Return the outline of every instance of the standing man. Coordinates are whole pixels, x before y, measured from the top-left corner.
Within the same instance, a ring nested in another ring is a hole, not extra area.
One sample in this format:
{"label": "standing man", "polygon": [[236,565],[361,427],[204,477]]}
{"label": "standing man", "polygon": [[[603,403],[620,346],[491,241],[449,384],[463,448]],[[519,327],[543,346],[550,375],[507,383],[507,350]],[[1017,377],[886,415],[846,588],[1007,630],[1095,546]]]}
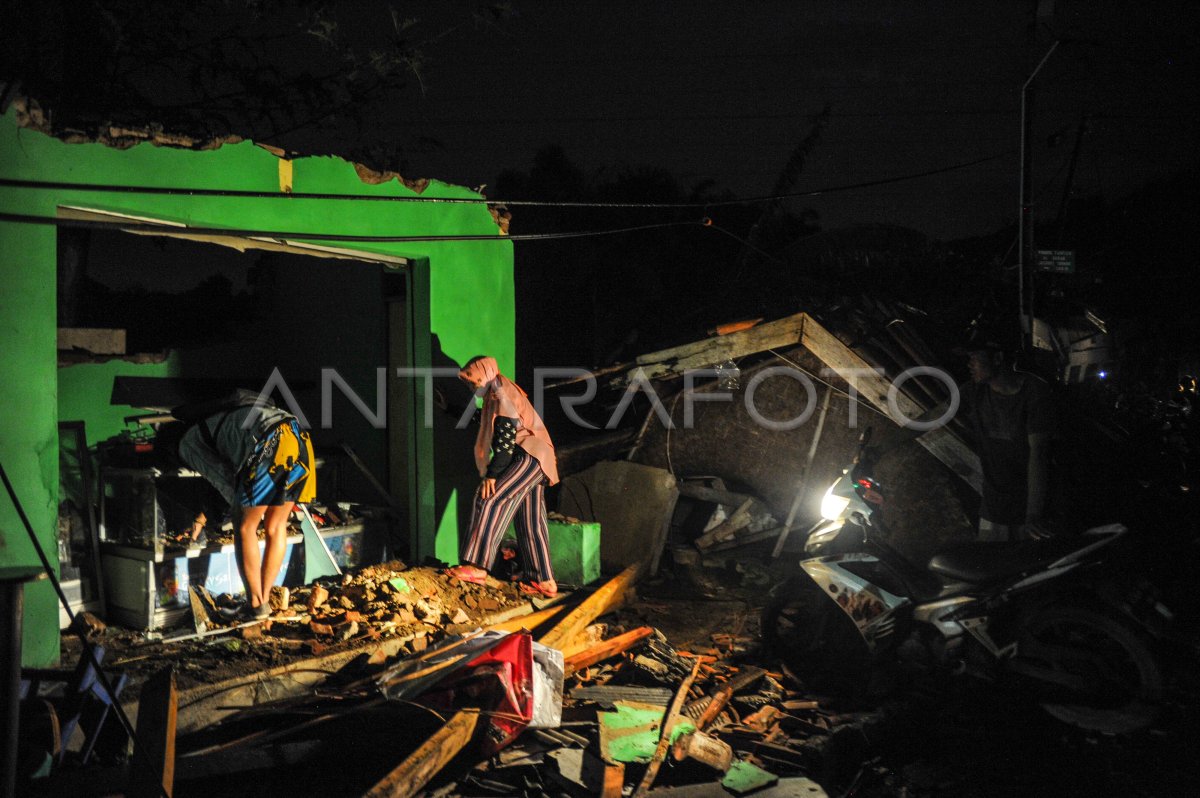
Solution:
{"label": "standing man", "polygon": [[1015,370],[1008,352],[992,340],[968,344],[967,351],[971,382],[960,388],[962,402],[958,414],[973,434],[975,447],[981,460],[983,486],[978,539],[982,541],[1002,541],[1046,537],[1048,533],[1043,521],[1047,492],[1049,464],[1049,441],[1054,425],[1049,386],[1034,374]]}
{"label": "standing man", "polygon": [[[204,476],[231,504],[236,536],[236,558],[248,599],[239,616],[246,620],[266,618],[270,613],[268,595],[279,574],[286,549],[287,521],[294,504],[312,501],[316,493],[315,459],[309,434],[301,429],[295,416],[275,407],[255,405],[235,406],[208,413],[186,430],[179,440],[178,455],[186,465]],[[265,519],[266,548],[260,556],[257,531]]]}

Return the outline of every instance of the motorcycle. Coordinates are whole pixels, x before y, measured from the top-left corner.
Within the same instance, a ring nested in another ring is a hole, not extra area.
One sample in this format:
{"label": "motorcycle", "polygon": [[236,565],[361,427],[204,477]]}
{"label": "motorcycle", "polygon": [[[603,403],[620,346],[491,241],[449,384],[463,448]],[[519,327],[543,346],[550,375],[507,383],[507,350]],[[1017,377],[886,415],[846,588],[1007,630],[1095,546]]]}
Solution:
{"label": "motorcycle", "polygon": [[867,431],[852,465],[832,484],[822,500],[822,519],[809,532],[800,574],[776,587],[762,617],[763,640],[801,680],[840,692],[860,690],[872,668],[906,657],[948,672],[1021,680],[1020,688],[1054,718],[1083,729],[1118,734],[1145,728],[1157,718],[1165,686],[1155,642],[1170,637],[1171,614],[1149,584],[1115,566],[1114,547],[1129,531],[1119,523],[1093,528],[1079,536],[1007,543],[966,543],[934,555],[923,569],[911,563],[887,541],[882,519],[883,489],[873,477]]}

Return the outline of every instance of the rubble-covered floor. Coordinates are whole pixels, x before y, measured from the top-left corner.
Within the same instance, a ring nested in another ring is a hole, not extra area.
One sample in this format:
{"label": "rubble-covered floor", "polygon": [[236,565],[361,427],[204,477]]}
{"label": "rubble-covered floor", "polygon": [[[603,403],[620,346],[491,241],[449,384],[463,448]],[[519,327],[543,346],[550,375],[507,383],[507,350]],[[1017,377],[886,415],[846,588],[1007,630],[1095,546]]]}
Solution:
{"label": "rubble-covered floor", "polygon": [[[593,633],[604,638],[648,625],[659,632],[642,645],[567,678],[562,728],[551,732],[526,731],[513,745],[490,759],[465,750],[425,787],[429,796],[595,796],[601,763],[601,713],[612,710],[601,694],[630,688],[658,690],[661,705],[676,691],[697,657],[703,658],[688,704],[694,708],[740,673],[764,672],[733,695],[708,732],[780,782],[748,793],[765,796],[810,795],[810,783],[832,796],[1008,798],[1013,795],[1084,796],[1149,796],[1186,794],[1200,773],[1193,754],[1200,739],[1200,718],[1191,700],[1195,684],[1181,686],[1163,719],[1151,730],[1119,738],[1090,734],[1063,726],[1003,687],[909,669],[892,671],[868,685],[853,704],[811,692],[759,646],[758,618],[770,586],[794,569],[794,557],[771,561],[757,551],[682,568],[666,560],[662,573],[639,584],[637,599],[600,620]],[[397,565],[365,569],[309,605],[310,591],[295,590],[290,605],[262,634],[244,633],[173,645],[138,644],[128,632],[105,631],[112,661],[149,674],[174,661],[182,690],[388,637],[404,637],[399,656],[417,651],[441,635],[473,629],[487,616],[517,608],[526,601],[511,584],[464,585],[430,569],[402,569]],[[441,726],[441,719],[429,711],[409,706],[382,706],[336,718],[267,745],[210,757],[179,760],[175,795],[257,795],[267,781],[275,792],[295,796],[360,794]],[[667,757],[649,795],[680,798],[737,793],[720,786],[723,774],[695,760]],[[219,746],[253,728],[251,723],[182,736],[182,750]],[[632,762],[625,766],[626,795],[646,767]]]}
{"label": "rubble-covered floor", "polygon": [[[429,567],[408,568],[401,562],[392,562],[364,568],[340,578],[319,580],[320,587],[308,586],[287,591],[287,607],[279,607],[282,590],[274,589],[272,619],[261,625],[217,624],[207,637],[171,642],[173,638],[192,636],[190,627],[149,634],[108,626],[93,638],[106,649],[105,666],[125,670],[131,677],[130,689],[135,692],[144,676],[174,664],[178,688],[182,691],[202,685],[217,683],[318,656],[359,648],[374,641],[400,638],[400,651],[417,651],[444,635],[463,632],[530,608],[529,599],[521,594],[514,583],[491,579],[486,586],[461,582]],[[63,667],[73,667],[79,657],[81,644],[76,636],[63,634]]]}

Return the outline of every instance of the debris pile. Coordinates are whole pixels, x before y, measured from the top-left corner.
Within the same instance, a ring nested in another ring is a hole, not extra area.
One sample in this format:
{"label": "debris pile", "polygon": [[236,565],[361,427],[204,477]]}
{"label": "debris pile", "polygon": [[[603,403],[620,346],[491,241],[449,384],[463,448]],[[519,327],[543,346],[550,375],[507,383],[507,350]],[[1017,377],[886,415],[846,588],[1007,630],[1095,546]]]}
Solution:
{"label": "debris pile", "polygon": [[812,776],[828,771],[825,750],[834,733],[863,722],[863,716],[840,714],[808,694],[786,675],[741,662],[730,654],[748,638],[715,634],[710,654],[675,650],[661,633],[647,626],[627,631],[608,626],[611,637],[565,650],[568,679],[564,689],[563,723],[557,729],[535,729],[435,794],[530,796],[546,794],[589,795],[744,795],[778,783],[791,795],[821,796],[826,794]]}
{"label": "debris pile", "polygon": [[391,561],[297,588],[275,587],[271,593],[271,616],[260,624],[222,623],[222,606],[227,599],[208,595],[202,588],[193,588],[201,600],[193,604],[199,626],[210,632],[235,629],[246,640],[317,656],[338,643],[363,643],[389,638],[401,638],[397,653],[422,651],[433,641],[447,634],[458,634],[528,612],[529,604],[513,584],[491,579],[485,584],[464,583],[431,567],[408,567],[401,561]]}

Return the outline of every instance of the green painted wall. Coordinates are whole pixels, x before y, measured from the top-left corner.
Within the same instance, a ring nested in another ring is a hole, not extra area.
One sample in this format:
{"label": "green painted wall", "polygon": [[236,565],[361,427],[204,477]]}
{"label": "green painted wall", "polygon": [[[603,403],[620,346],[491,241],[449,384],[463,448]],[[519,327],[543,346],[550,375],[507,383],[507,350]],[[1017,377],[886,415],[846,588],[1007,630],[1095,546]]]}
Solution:
{"label": "green painted wall", "polygon": [[57,372],[58,386],[58,420],[84,422],[89,447],[126,429],[125,417],[146,412],[129,406],[109,404],[114,377],[169,377],[178,375],[178,354],[173,352],[165,360],[155,363],[134,363],[119,358],[100,363],[81,363],[60,367]]}
{"label": "green painted wall", "polygon": [[[0,255],[5,289],[0,292],[0,359],[5,377],[0,383],[0,461],[47,556],[58,566],[55,536],[58,477],[58,448],[56,398],[56,287],[53,256],[48,260],[48,269],[38,262],[37,253],[55,251],[55,229],[0,223]],[[50,584],[44,580],[25,589],[23,662],[36,665],[48,664],[58,658],[57,599]],[[0,566],[36,565],[40,562],[7,492],[0,496]]]}
{"label": "green painted wall", "polygon": [[[409,279],[414,335],[414,366],[463,362],[475,354],[491,353],[510,374],[515,362],[512,243],[499,237],[490,213],[482,205],[289,199],[157,196],[49,189],[0,189],[0,212],[54,217],[59,206],[77,206],[204,226],[365,235],[488,235],[497,240],[352,244],[334,242],[337,247],[404,257],[412,260]],[[45,547],[52,553],[57,497],[58,375],[56,365],[56,233],[53,227],[0,221],[0,270],[6,290],[0,294],[0,361],[7,377],[0,388],[0,457]],[[0,175],[7,178],[86,183],[279,191],[279,159],[248,141],[198,153],[144,144],[122,151],[95,144],[69,144],[17,127],[12,109],[0,122]],[[461,449],[463,435],[439,419],[430,431],[417,427],[412,502],[419,508],[416,553],[454,561],[463,500],[475,486],[469,446]],[[370,186],[359,179],[352,164],[329,156],[293,161],[293,189],[297,192],[393,196],[417,196],[396,181]],[[57,657],[56,609],[50,587],[40,584],[29,591],[26,616],[26,663],[43,664]],[[9,501],[0,501],[0,565],[36,563],[36,559]],[[467,189],[433,181],[423,194],[427,197],[478,197]],[[88,402],[71,395],[62,412],[79,412]],[[66,374],[62,385],[73,389],[77,375]],[[418,408],[422,408],[424,387],[416,385]],[[319,324],[319,308],[311,323]]]}

